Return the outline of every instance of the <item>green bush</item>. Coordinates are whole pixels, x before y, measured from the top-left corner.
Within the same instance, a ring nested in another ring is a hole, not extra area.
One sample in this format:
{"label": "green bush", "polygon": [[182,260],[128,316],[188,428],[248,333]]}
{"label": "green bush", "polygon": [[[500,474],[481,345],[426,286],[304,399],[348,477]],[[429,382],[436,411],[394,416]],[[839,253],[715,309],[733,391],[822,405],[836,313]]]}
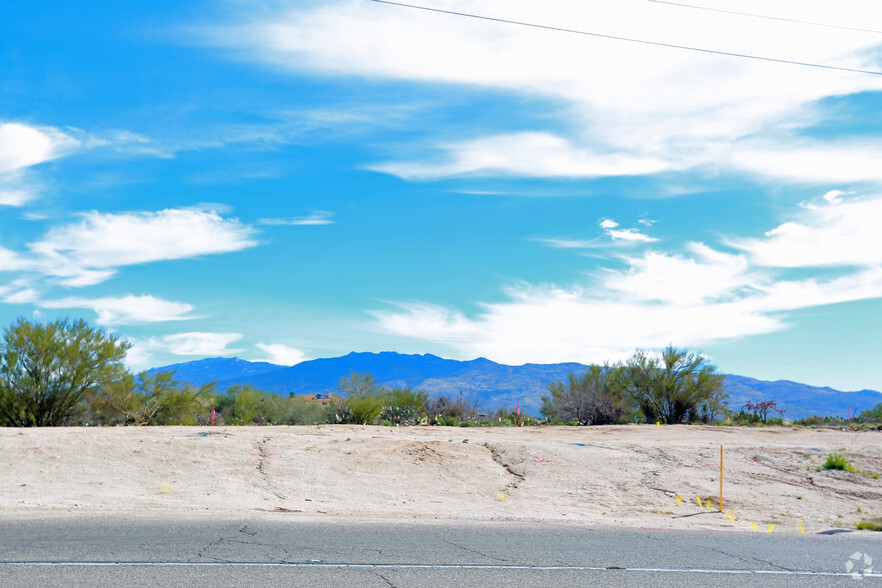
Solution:
{"label": "green bush", "polygon": [[874,520],[865,520],[860,522],[855,526],[859,530],[863,530],[878,531],[882,532],[882,519],[876,519]]}
{"label": "green bush", "polygon": [[459,426],[459,418],[454,416],[438,415],[435,418],[435,424],[441,426]]}
{"label": "green bush", "polygon": [[840,454],[834,453],[827,456],[826,460],[823,466],[824,469],[830,469],[854,472],[854,468],[846,458]]}
{"label": "green bush", "polygon": [[380,389],[370,374],[353,374],[350,377],[342,378],[337,390],[341,396],[337,401],[336,418],[338,422],[367,425],[376,422],[382,411],[384,399]]}

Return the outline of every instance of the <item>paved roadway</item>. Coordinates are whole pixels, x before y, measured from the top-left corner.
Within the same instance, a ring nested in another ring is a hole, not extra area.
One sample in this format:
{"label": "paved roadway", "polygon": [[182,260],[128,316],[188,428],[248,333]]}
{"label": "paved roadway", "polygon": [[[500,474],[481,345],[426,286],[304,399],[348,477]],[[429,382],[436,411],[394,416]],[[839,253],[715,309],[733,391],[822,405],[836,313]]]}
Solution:
{"label": "paved roadway", "polygon": [[799,535],[622,529],[592,526],[524,524],[520,523],[378,522],[301,519],[281,512],[278,517],[232,520],[198,518],[180,519],[122,516],[87,518],[80,516],[39,517],[7,516],[0,519],[0,586],[167,586],[417,586],[678,586],[882,586],[882,573],[866,573],[868,557],[876,570],[882,567],[882,533],[846,532],[823,535]]}

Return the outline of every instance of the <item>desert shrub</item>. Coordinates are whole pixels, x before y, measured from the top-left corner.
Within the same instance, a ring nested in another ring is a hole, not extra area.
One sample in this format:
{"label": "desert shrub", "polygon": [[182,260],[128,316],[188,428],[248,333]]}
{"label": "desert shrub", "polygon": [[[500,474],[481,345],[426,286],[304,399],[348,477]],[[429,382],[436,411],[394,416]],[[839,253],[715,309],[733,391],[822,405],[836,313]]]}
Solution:
{"label": "desert shrub", "polygon": [[873,520],[864,520],[858,523],[855,527],[859,530],[863,530],[878,531],[882,532],[882,519],[875,519]]}
{"label": "desert shrub", "polygon": [[458,426],[460,421],[458,417],[453,416],[441,415],[437,415],[434,420],[434,424],[441,426]]}
{"label": "desert shrub", "polygon": [[304,398],[294,397],[284,397],[273,395],[273,410],[271,414],[271,420],[272,424],[297,425],[311,425],[329,422],[332,408]]}
{"label": "desert shrub", "polygon": [[412,390],[407,387],[399,388],[385,389],[381,391],[383,406],[380,418],[384,420],[388,420],[397,425],[402,424],[418,424],[426,413],[429,397],[425,392]]}
{"label": "desert shrub", "polygon": [[567,382],[556,382],[548,385],[549,396],[542,396],[541,413],[554,421],[574,421],[584,425],[596,425],[617,423],[624,412],[624,394],[627,383],[624,377],[624,369],[620,366],[599,365],[593,364],[580,376],[570,372]]}
{"label": "desert shrub", "polygon": [[843,427],[849,424],[846,420],[839,417],[825,416],[820,416],[814,415],[794,422],[793,424],[798,426],[813,427],[820,427],[824,426],[831,427]]}
{"label": "desert shrub", "polygon": [[211,404],[214,383],[209,383],[197,388],[174,379],[174,372],[158,372],[153,374],[141,373],[136,380],[130,375],[105,387],[98,393],[89,398],[89,409],[97,424],[156,425],[197,425],[197,415],[206,411]]}
{"label": "desert shrub", "polygon": [[875,423],[882,423],[882,403],[878,403],[874,408],[862,411],[858,417],[862,422]]}
{"label": "desert shrub", "polygon": [[272,421],[273,401],[271,395],[258,389],[251,385],[241,385],[237,384],[230,387],[218,398],[217,403],[220,408],[226,423],[232,425],[244,425],[265,424]]}
{"label": "desert shrub", "polygon": [[742,426],[756,425],[761,423],[761,419],[759,415],[742,410],[737,413],[731,414],[730,418],[733,423]]}
{"label": "desert shrub", "polygon": [[441,424],[438,417],[444,417],[458,421],[463,419],[474,420],[478,420],[479,416],[477,403],[470,401],[461,395],[456,400],[452,400],[442,394],[428,403],[426,410],[427,414],[434,417],[437,424]]}
{"label": "desert shrub", "polygon": [[336,401],[337,405],[336,416],[337,421],[343,423],[363,424],[364,425],[376,422],[382,411],[384,397],[371,374],[352,374],[351,376],[342,378],[338,388],[339,395]]}
{"label": "desert shrub", "polygon": [[828,455],[823,466],[824,469],[830,469],[848,471],[853,473],[854,469],[850,462],[842,455],[837,453],[833,453]]}

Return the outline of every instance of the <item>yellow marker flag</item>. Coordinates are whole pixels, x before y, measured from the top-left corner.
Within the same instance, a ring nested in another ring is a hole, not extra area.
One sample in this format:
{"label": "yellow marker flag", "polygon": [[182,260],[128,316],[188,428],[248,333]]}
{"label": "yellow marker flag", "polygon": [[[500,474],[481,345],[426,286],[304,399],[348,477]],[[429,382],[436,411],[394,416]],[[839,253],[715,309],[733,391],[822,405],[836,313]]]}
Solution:
{"label": "yellow marker flag", "polygon": [[499,492],[497,495],[497,498],[501,501],[506,501],[507,499],[504,493],[503,492]]}
{"label": "yellow marker flag", "polygon": [[775,526],[774,524],[770,524],[768,528],[768,532],[771,534]]}
{"label": "yellow marker flag", "polygon": [[797,522],[797,525],[800,530],[802,534],[805,534],[805,530],[801,522]]}
{"label": "yellow marker flag", "polygon": [[710,511],[712,507],[712,501],[709,499],[707,499],[705,503],[708,511]]}
{"label": "yellow marker flag", "polygon": [[698,503],[699,507],[701,507],[703,506],[700,497],[696,497],[696,499]]}
{"label": "yellow marker flag", "polygon": [[657,427],[660,427],[660,421],[657,421]]}
{"label": "yellow marker flag", "polygon": [[753,532],[756,532],[758,524],[754,522],[750,522],[751,526]]}
{"label": "yellow marker flag", "polygon": [[682,500],[682,496],[678,495],[677,498],[677,500],[676,507],[677,505],[678,507]]}
{"label": "yellow marker flag", "polygon": [[170,493],[170,488],[168,484],[164,483],[163,485],[162,483],[161,489],[166,493]]}
{"label": "yellow marker flag", "polygon": [[735,521],[730,512],[731,511],[727,511],[729,510],[725,511],[725,512],[731,522],[735,522]]}

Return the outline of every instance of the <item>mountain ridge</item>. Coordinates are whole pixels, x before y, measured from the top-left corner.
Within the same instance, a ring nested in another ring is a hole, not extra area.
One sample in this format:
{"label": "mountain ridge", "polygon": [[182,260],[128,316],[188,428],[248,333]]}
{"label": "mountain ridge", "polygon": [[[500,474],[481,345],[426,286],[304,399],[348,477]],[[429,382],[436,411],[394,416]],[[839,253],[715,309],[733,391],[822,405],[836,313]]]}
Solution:
{"label": "mountain ridge", "polygon": [[[528,413],[538,415],[542,396],[547,393],[547,385],[567,378],[570,373],[582,373],[588,365],[576,363],[505,365],[483,358],[465,361],[447,359],[431,354],[404,354],[386,351],[382,352],[352,352],[341,357],[310,360],[290,366],[220,357],[208,358],[153,368],[148,373],[171,370],[176,372],[176,379],[198,386],[210,381],[217,382],[218,391],[222,391],[235,384],[250,384],[264,391],[282,394],[334,393],[341,379],[353,373],[370,373],[379,384],[390,386],[406,386],[424,391],[433,396],[464,397],[474,402],[484,411],[491,412],[502,406],[513,408],[518,405]],[[814,415],[846,417],[850,406],[853,415],[882,402],[882,392],[867,389],[846,392],[827,387],[817,387],[788,380],[766,381],[744,376],[725,374],[725,389],[730,395],[729,408],[738,411],[747,401],[775,400],[787,419],[796,420]]]}

